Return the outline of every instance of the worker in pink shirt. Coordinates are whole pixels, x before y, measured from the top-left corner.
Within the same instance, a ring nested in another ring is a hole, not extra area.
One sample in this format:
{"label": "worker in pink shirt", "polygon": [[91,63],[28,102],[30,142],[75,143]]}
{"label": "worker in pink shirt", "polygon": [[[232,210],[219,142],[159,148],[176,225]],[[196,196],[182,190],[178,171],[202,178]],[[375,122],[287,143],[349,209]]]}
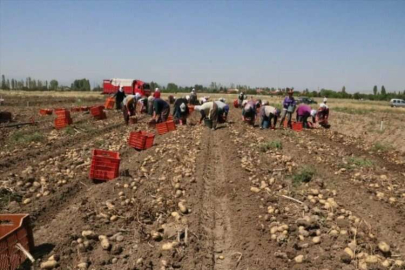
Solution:
{"label": "worker in pink shirt", "polygon": [[299,122],[303,123],[303,127],[305,128],[309,128],[308,121],[308,117],[312,116],[311,115],[312,110],[313,111],[311,107],[305,104],[300,104],[302,105],[299,105],[296,112],[297,122]]}

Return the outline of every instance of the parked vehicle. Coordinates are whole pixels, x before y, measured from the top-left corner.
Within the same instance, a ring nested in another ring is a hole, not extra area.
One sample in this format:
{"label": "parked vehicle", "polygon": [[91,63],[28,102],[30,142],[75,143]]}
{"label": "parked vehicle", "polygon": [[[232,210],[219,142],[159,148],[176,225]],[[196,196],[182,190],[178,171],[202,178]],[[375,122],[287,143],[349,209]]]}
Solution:
{"label": "parked vehicle", "polygon": [[307,104],[316,104],[318,103],[314,100],[310,98],[306,97],[298,97],[297,99],[297,103],[300,104],[302,103]]}
{"label": "parked vehicle", "polygon": [[122,87],[125,93],[128,94],[133,94],[138,93],[142,95],[147,97],[151,94],[150,85],[144,82],[139,80],[127,79],[107,79],[103,80],[103,94],[112,94],[118,91],[119,88]]}
{"label": "parked vehicle", "polygon": [[391,105],[391,107],[405,107],[405,100],[399,99],[391,99],[390,103]]}

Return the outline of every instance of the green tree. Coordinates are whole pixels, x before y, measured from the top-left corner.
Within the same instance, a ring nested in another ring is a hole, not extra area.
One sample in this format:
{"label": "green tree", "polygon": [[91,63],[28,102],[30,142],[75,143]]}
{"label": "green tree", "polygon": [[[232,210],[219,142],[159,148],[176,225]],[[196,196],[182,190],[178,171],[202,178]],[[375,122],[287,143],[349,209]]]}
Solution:
{"label": "green tree", "polygon": [[57,90],[58,88],[58,81],[53,79],[53,80],[50,81],[49,89],[52,90]]}
{"label": "green tree", "polygon": [[346,93],[346,89],[345,86],[343,86],[342,91],[342,93]]}
{"label": "green tree", "polygon": [[46,79],[45,84],[45,89],[48,90],[48,81]]}
{"label": "green tree", "polygon": [[378,89],[376,85],[375,85],[373,89],[373,94],[376,95],[377,95]]}
{"label": "green tree", "polygon": [[178,90],[178,86],[174,83],[168,83],[167,87],[167,91],[170,92],[177,92]]}
{"label": "green tree", "polygon": [[16,88],[15,85],[15,81],[13,78],[11,81],[11,89],[15,89]]}
{"label": "green tree", "polygon": [[153,81],[149,83],[151,89],[153,92],[156,88],[160,88],[159,84],[156,82]]}
{"label": "green tree", "polygon": [[6,84],[5,75],[2,75],[1,88],[2,89],[6,89]]}
{"label": "green tree", "polygon": [[386,96],[387,92],[386,94],[386,90],[384,86],[382,86],[381,89],[381,95]]}

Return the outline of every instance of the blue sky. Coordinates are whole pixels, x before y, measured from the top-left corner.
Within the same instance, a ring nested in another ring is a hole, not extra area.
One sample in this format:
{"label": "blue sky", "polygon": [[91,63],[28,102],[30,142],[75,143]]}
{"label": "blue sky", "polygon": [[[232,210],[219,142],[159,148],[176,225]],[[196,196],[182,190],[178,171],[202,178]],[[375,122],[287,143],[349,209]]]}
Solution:
{"label": "blue sky", "polygon": [[0,0],[0,73],[15,78],[58,79],[61,83],[69,85],[74,79],[87,77],[92,82],[101,83],[104,78],[133,78],[165,84],[171,81],[181,85],[202,84],[207,85],[213,81],[226,85],[235,84],[246,84],[251,86],[294,87],[298,90],[324,88],[339,90],[345,85],[348,92],[371,91],[374,85],[384,85],[388,91],[405,91],[405,1],[203,1],[69,1],[65,0],[47,1]]}

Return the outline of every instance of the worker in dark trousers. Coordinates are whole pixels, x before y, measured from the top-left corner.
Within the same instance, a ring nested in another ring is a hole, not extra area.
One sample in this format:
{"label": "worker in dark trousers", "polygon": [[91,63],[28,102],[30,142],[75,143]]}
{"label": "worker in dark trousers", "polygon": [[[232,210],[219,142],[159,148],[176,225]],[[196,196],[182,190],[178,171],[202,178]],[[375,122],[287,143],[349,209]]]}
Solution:
{"label": "worker in dark trousers", "polygon": [[165,101],[160,98],[155,98],[153,103],[153,107],[154,113],[153,117],[151,121],[153,121],[153,120],[157,123],[166,122],[170,113],[170,105]]}
{"label": "worker in dark trousers", "polygon": [[125,97],[122,103],[123,106],[122,107],[123,115],[125,123],[128,125],[130,116],[132,116],[136,115],[136,106],[138,101],[141,97],[138,93],[135,95],[129,95]]}
{"label": "worker in dark trousers", "polygon": [[181,121],[183,125],[184,124],[186,123],[186,119],[188,114],[189,114],[188,101],[186,98],[180,98],[176,100],[174,104],[174,108],[173,115],[176,121]]}
{"label": "worker in dark trousers", "polygon": [[120,87],[118,91],[114,94],[116,106],[116,110],[121,110],[122,103],[125,97],[126,97],[125,92],[124,92],[122,87]]}

